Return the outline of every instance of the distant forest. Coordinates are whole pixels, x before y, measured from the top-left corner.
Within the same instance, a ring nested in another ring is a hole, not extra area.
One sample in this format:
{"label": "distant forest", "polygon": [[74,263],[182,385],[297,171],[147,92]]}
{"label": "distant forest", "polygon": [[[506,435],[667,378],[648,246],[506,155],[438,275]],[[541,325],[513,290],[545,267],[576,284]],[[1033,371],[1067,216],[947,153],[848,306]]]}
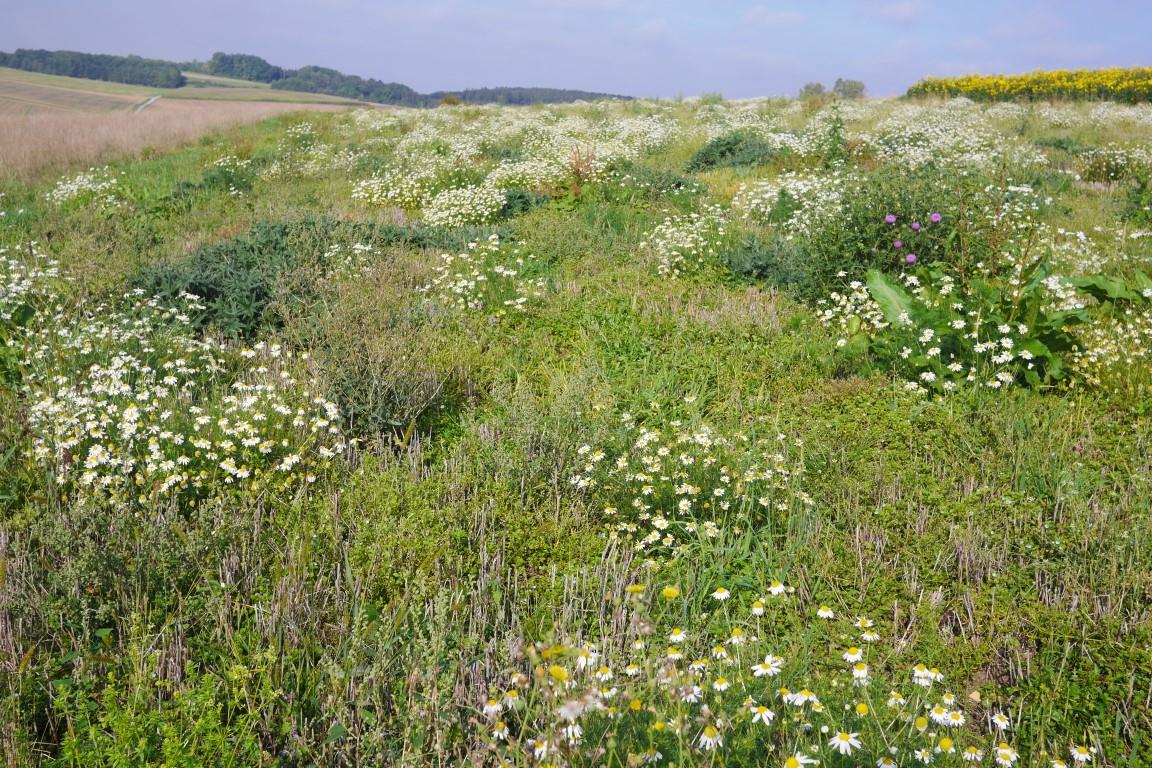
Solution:
{"label": "distant forest", "polygon": [[470,89],[459,91],[440,91],[428,94],[422,94],[403,84],[363,78],[318,66],[305,66],[295,71],[278,67],[257,56],[245,54],[229,54],[218,52],[206,63],[192,62],[185,67],[208,74],[269,83],[271,88],[324,94],[377,103],[413,107],[433,107],[446,100],[477,104],[520,104],[557,103],[606,98],[625,99],[630,97],[576,90],[532,87],[505,87]]}
{"label": "distant forest", "polygon": [[216,52],[209,61],[174,62],[136,57],[61,51],[19,49],[12,53],[0,52],[0,66],[34,72],[163,88],[177,88],[186,85],[185,71],[270,84],[271,88],[330,95],[369,102],[410,107],[433,107],[443,103],[500,104],[522,105],[604,99],[628,99],[632,97],[576,90],[535,87],[500,87],[445,91],[422,94],[405,85],[345,74],[333,69],[316,66],[306,66],[293,70],[273,65],[259,56]]}
{"label": "distant forest", "polygon": [[138,56],[121,56],[64,51],[19,49],[12,53],[0,52],[0,66],[40,73],[165,88],[177,88],[186,84],[179,66],[172,62],[142,58]]}

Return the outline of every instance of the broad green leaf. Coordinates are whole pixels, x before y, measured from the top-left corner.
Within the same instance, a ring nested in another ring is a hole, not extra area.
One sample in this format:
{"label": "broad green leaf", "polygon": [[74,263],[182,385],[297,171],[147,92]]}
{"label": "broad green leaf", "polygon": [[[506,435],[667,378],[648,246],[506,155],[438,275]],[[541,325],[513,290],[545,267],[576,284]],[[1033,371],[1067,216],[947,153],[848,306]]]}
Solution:
{"label": "broad green leaf", "polygon": [[1100,275],[1086,277],[1072,278],[1068,281],[1074,286],[1088,293],[1102,302],[1108,302],[1122,300],[1131,301],[1140,300],[1142,297],[1139,292],[1131,290],[1126,284],[1118,280]]}
{"label": "broad green leaf", "polygon": [[870,270],[867,279],[867,286],[873,298],[877,303],[888,322],[895,324],[902,322],[902,317],[911,315],[912,300],[903,289],[889,280],[884,274],[877,270]]}

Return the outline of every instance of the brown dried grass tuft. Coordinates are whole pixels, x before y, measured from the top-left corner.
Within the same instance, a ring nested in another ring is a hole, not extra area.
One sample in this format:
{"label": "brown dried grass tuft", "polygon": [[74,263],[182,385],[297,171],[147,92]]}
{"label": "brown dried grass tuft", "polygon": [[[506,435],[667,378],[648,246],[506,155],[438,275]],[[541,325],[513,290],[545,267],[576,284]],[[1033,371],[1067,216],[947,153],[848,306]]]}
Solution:
{"label": "brown dried grass tuft", "polygon": [[348,107],[322,104],[161,99],[139,112],[44,113],[25,115],[0,116],[0,176],[27,181],[46,171],[93,163],[117,156],[133,155],[143,151],[170,150],[210,132],[290,112],[305,110],[334,111]]}

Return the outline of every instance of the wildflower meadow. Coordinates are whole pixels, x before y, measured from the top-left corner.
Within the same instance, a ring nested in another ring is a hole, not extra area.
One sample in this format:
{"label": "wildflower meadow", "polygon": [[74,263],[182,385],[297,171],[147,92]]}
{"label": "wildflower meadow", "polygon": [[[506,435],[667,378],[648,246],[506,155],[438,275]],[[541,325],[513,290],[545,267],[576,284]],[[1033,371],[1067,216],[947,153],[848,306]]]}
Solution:
{"label": "wildflower meadow", "polygon": [[[1152,106],[1131,102],[1135,73],[1022,79],[924,81],[921,99],[632,100],[529,107],[457,105],[283,115],[178,148],[0,181],[0,749],[8,766],[514,766],[521,768],[960,766],[1152,766]],[[1052,102],[1046,98],[1087,88],[1114,101]],[[1027,87],[1029,101],[999,101]]]}

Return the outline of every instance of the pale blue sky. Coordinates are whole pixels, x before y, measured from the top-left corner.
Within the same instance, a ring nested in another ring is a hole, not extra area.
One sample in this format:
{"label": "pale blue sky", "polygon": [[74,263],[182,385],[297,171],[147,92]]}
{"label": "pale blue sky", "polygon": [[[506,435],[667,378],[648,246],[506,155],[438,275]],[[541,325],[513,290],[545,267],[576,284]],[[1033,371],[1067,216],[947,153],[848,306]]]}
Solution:
{"label": "pale blue sky", "polygon": [[215,51],[252,53],[289,68],[313,63],[368,77],[401,82],[423,91],[506,85],[539,85],[663,97],[719,92],[729,97],[793,94],[808,80],[831,83],[837,76],[864,80],[874,95],[896,94],[924,75],[1026,71],[1030,69],[1152,65],[1152,0],[1020,0],[1016,2],[920,0],[834,0],[681,2],[677,0],[433,0],[405,3],[382,0],[197,0],[179,3],[151,0],[0,0],[0,50],[29,47],[140,55],[168,59],[206,59]]}

